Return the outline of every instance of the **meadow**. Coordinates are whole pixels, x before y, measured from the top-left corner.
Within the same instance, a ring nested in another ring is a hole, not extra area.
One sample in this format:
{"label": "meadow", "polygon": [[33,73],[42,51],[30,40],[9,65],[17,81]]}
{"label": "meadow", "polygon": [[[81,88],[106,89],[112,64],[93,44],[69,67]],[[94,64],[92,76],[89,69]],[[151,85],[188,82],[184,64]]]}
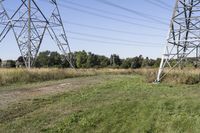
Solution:
{"label": "meadow", "polygon": [[[8,133],[29,132],[27,133],[44,132],[83,133],[87,132],[96,133],[94,132],[103,133],[174,133],[187,132],[200,133],[200,85],[198,82],[188,81],[192,77],[198,77],[199,70],[181,71],[176,70],[168,75],[161,84],[152,84],[152,75],[156,74],[156,69],[140,69],[136,70],[114,69],[91,69],[86,70],[82,69],[77,71],[68,69],[38,69],[28,70],[30,78],[21,78],[27,74],[27,70],[19,69],[1,69],[1,77],[4,78],[4,83],[0,87],[0,132],[4,133]],[[18,78],[9,78],[8,74],[12,75],[16,73],[22,76],[17,76]],[[175,77],[178,79],[174,81]],[[7,79],[5,78],[7,74]]]}

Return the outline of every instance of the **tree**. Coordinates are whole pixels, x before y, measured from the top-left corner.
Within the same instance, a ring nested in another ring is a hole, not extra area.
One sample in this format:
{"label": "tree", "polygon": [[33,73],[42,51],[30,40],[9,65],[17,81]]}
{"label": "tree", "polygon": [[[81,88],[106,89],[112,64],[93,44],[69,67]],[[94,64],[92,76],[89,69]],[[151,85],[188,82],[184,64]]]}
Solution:
{"label": "tree", "polygon": [[89,51],[87,58],[87,68],[98,67],[100,63],[99,64],[98,56],[94,54],[93,54],[90,52]]}
{"label": "tree", "polygon": [[[159,58],[155,60],[147,57],[145,58],[144,59],[142,55],[132,58],[120,59],[119,55],[113,54],[109,58],[105,56],[97,55],[93,53],[89,52],[88,54],[87,52],[83,50],[84,51],[73,52],[75,53],[70,53],[70,59],[75,68],[103,68],[113,66],[111,67],[122,68],[135,68],[133,69],[144,67],[159,67],[161,59]],[[43,51],[45,52],[40,52],[35,63],[35,66],[38,67],[59,67],[66,68],[70,67],[68,60],[66,60],[64,55],[61,55],[57,52]],[[196,59],[193,58],[189,59],[190,64],[192,64],[195,60]],[[24,62],[22,57],[19,57],[17,61],[22,62]]]}
{"label": "tree", "polygon": [[1,68],[2,61],[1,57],[0,60],[0,66]]}
{"label": "tree", "polygon": [[2,63],[2,67],[12,68],[16,67],[16,62],[12,60],[8,60],[3,62]]}
{"label": "tree", "polygon": [[125,58],[127,59],[123,60],[121,66],[123,68],[127,68],[125,69],[130,68],[131,68],[132,62],[133,62],[133,58]]}
{"label": "tree", "polygon": [[156,61],[153,59],[149,59],[148,65],[149,67],[153,67],[154,66]]}
{"label": "tree", "polygon": [[58,52],[51,52],[49,56],[48,62],[48,66],[51,67],[57,67],[61,66],[62,63],[61,56]]}
{"label": "tree", "polygon": [[134,57],[133,60],[131,67],[131,68],[138,69],[136,68],[141,68],[142,66],[143,58],[141,54],[139,57]]}
{"label": "tree", "polygon": [[99,66],[100,67],[102,68],[107,67],[110,65],[110,61],[108,57],[102,56],[98,56]]}
{"label": "tree", "polygon": [[49,61],[49,57],[51,52],[49,51],[43,51],[45,52],[40,52],[35,62],[35,66],[38,67],[48,67]]}
{"label": "tree", "polygon": [[144,60],[143,58],[142,65],[142,67],[148,67],[149,65],[149,58],[147,56]]}
{"label": "tree", "polygon": [[84,51],[76,52],[75,54],[76,60],[76,64],[77,68],[86,68],[87,64],[87,53],[83,50]]}
{"label": "tree", "polygon": [[155,60],[154,67],[159,67],[161,62],[161,58],[158,58]]}
{"label": "tree", "polygon": [[119,56],[115,54],[113,54],[112,56],[111,54],[110,61],[110,65],[115,66],[113,67],[117,67],[121,65],[122,64],[121,60]]}
{"label": "tree", "polygon": [[[61,55],[61,67],[64,68],[69,68],[70,66],[69,62],[68,61],[65,56],[66,55]],[[72,54],[71,57],[73,58]],[[74,64],[74,63],[73,62],[73,64]]]}
{"label": "tree", "polygon": [[25,66],[25,64],[24,60],[22,56],[19,56],[17,60],[16,61],[16,67],[21,67]]}

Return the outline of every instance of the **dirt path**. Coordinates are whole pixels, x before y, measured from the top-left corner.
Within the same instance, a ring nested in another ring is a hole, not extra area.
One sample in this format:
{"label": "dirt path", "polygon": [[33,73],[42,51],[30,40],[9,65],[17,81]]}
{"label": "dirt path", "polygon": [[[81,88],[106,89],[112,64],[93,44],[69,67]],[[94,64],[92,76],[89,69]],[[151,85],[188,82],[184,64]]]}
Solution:
{"label": "dirt path", "polygon": [[68,79],[65,80],[61,83],[56,83],[56,80],[54,85],[49,85],[51,86],[32,88],[30,90],[28,86],[27,89],[19,89],[11,91],[5,91],[0,93],[0,109],[4,109],[8,107],[10,104],[25,100],[30,99],[30,100],[37,97],[54,95],[65,92],[77,89],[84,88],[84,86],[88,86],[98,84],[109,79],[110,78],[112,78],[108,76],[95,76],[91,77],[87,77]]}

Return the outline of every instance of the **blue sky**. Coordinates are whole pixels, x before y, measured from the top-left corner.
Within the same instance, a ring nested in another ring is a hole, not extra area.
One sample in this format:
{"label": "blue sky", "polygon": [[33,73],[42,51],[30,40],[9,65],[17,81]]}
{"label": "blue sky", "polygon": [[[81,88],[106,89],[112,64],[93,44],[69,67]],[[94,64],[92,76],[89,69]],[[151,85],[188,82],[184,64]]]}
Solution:
{"label": "blue sky", "polygon": [[[176,0],[161,0],[170,6],[166,8],[157,6],[150,3],[146,0],[108,0],[108,1],[129,9],[137,11],[146,15],[146,19],[137,15],[132,12],[123,10],[118,8],[103,4],[97,0],[58,0],[60,8],[61,15],[63,19],[68,38],[72,51],[86,50],[86,51],[95,53],[97,54],[109,56],[114,53],[119,55],[123,58],[136,56],[141,54],[148,57],[155,58],[160,57],[163,51],[165,40],[166,39],[173,7]],[[20,54],[17,45],[13,36],[12,32],[10,32],[3,42],[0,43],[0,58],[5,59],[16,59]],[[41,47],[40,51],[49,50],[54,51],[58,51],[57,46],[53,43],[48,36],[46,36]],[[5,7],[10,10],[16,9],[20,2],[20,0],[15,0],[16,3],[13,3],[14,0],[7,0],[4,4]],[[48,8],[45,0],[36,0],[43,11],[43,12],[48,13]],[[115,32],[111,31],[88,27],[80,26],[80,24],[94,27],[98,27],[115,30]],[[162,24],[150,18],[155,18],[165,23],[166,24]],[[90,14],[85,12],[92,12],[98,15]],[[87,6],[87,8],[81,7],[78,5]],[[70,2],[77,3],[75,5]],[[98,10],[103,10],[106,12],[100,11]],[[149,0],[150,1],[157,1],[155,0]],[[109,19],[114,18],[115,20]],[[125,32],[118,32],[123,31]]]}

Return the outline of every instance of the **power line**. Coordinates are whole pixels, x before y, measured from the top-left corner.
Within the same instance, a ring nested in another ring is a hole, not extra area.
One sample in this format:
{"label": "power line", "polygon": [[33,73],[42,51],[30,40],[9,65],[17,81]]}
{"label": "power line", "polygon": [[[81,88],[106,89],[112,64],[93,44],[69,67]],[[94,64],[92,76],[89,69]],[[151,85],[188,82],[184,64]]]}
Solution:
{"label": "power line", "polygon": [[149,19],[136,18],[126,15],[112,12],[100,9],[88,6],[79,4],[71,1],[61,1],[67,4],[69,4],[74,5],[79,7],[84,8],[95,11],[98,11],[99,12],[108,14],[120,17],[122,17],[135,20],[143,21],[147,22],[151,22],[152,24],[152,21],[147,20]]}
{"label": "power line", "polygon": [[157,0],[155,1],[167,7],[172,7],[170,5],[161,0]]}
{"label": "power line", "polygon": [[[73,39],[85,41],[90,41],[104,43],[116,44],[120,45],[124,44],[122,45],[129,45],[133,46],[130,42],[133,43],[137,44],[140,43],[157,44],[156,43],[148,42],[144,42],[134,41],[119,39],[106,37],[97,35],[93,35],[84,33],[74,32],[70,31],[70,33],[75,34],[81,35],[84,36],[95,37],[99,39],[100,38],[112,40],[117,41],[123,41],[124,42],[115,42],[108,41],[96,40],[92,39],[78,38],[73,37]],[[111,19],[114,20],[112,19],[119,21],[119,20],[123,22],[127,22],[135,25],[135,23],[133,23],[126,21],[118,19],[111,17],[106,16],[96,13],[81,9],[77,8],[76,8],[62,4],[63,5],[59,4],[61,6],[65,8],[68,8],[73,10],[91,14],[93,15],[102,17]],[[93,28],[97,28],[105,30],[105,28],[96,27],[92,27]],[[133,45],[136,46],[142,46],[146,47],[148,46],[144,45]],[[74,24],[76,25],[83,26],[82,24]],[[140,26],[144,26],[146,27],[148,26],[139,24]],[[155,47],[152,45],[150,46],[150,45],[147,47]],[[89,27],[90,27],[92,26],[88,26],[84,25],[84,26]],[[125,42],[124,41],[125,41],[130,43],[123,43]],[[150,27],[154,29],[156,28],[154,27]],[[118,30],[114,30],[113,29],[111,30],[116,31]],[[158,48],[159,43],[157,46]],[[120,32],[122,31],[117,31]],[[108,30],[107,28],[106,30]],[[128,33],[127,31],[126,33]]]}
{"label": "power line", "polygon": [[77,23],[76,22],[64,21],[65,24],[69,24],[79,26],[81,27],[93,29],[106,31],[120,33],[131,35],[137,36],[141,36],[142,34],[142,36],[157,37],[162,37],[162,35],[158,34],[150,34],[135,32],[131,32],[127,31],[119,30],[108,28],[101,27],[88,25]]}
{"label": "power line", "polygon": [[[145,27],[151,29],[164,31],[162,30],[165,30],[157,27],[146,25],[133,22],[131,22],[124,20],[108,16],[97,13],[96,13],[82,9],[77,8],[65,5],[59,4],[60,7],[61,5],[61,7],[76,11],[83,13],[84,13],[95,16],[100,17],[105,19],[109,19],[115,21],[124,23],[128,24],[135,25],[142,27]],[[44,2],[46,2],[45,0]]]}
{"label": "power line", "polygon": [[70,9],[76,11],[83,13],[89,14],[95,16],[100,17],[105,19],[109,19],[115,21],[124,23],[128,24],[135,25],[142,27],[148,28],[156,30],[162,30],[163,32],[164,29],[152,26],[141,24],[133,22],[131,22],[124,20],[108,16],[92,12],[86,10],[80,9],[73,7],[68,6],[66,5],[62,5],[60,3],[60,6],[62,6],[62,7]]}
{"label": "power line", "polygon": [[144,0],[147,2],[153,5],[166,10],[168,11],[171,10],[168,6],[164,5],[157,1],[153,0],[154,1],[150,0]]}
{"label": "power line", "polygon": [[[66,24],[69,24],[78,26],[87,28],[100,30],[112,32],[121,33],[131,35],[137,36],[141,36],[142,34],[142,36],[155,37],[162,37],[165,35],[157,34],[148,34],[144,33],[132,32],[119,30],[108,28],[95,26],[87,25],[74,22],[66,21],[62,21]],[[14,11],[14,9],[8,9],[8,11]]]}
{"label": "power line", "polygon": [[134,41],[124,39],[120,39],[108,37],[97,35],[90,34],[77,32],[72,31],[68,31],[68,33],[79,35],[84,36],[98,38],[106,39],[116,41],[126,42],[131,43],[141,43],[145,44],[144,43],[149,44],[153,44],[156,45],[154,44],[160,45],[160,43],[148,42]]}
{"label": "power line", "polygon": [[106,0],[95,0],[106,5],[112,6],[113,7],[118,8],[125,11],[135,14],[138,16],[145,18],[147,18],[161,24],[169,25],[167,23],[159,20],[160,19],[164,19],[156,16],[154,16],[140,12],[132,9],[127,8],[117,4],[110,2]]}
{"label": "power line", "polygon": [[134,44],[124,43],[115,42],[105,41],[99,40],[87,39],[83,38],[71,37],[70,36],[67,38],[71,39],[83,41],[92,42],[100,43],[107,44],[121,45],[126,46],[124,45],[129,46],[144,47],[159,47],[159,48],[163,46],[147,45],[149,46],[145,45],[138,45],[136,44],[132,45]]}

